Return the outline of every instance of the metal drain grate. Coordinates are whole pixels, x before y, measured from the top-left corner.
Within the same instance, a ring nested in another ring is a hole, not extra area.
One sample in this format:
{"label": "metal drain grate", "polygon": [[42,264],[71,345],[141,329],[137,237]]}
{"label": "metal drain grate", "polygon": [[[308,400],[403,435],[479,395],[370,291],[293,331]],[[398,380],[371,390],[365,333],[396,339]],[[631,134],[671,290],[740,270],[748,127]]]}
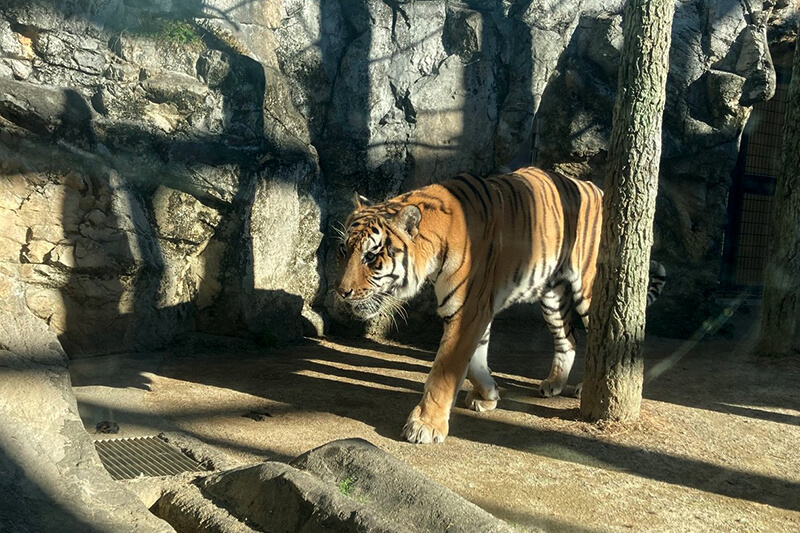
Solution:
{"label": "metal drain grate", "polygon": [[200,464],[185,455],[177,448],[156,437],[134,437],[127,438],[95,440],[95,447],[104,466],[115,480],[131,479],[143,476],[148,477],[169,476],[185,472],[196,472],[205,470]]}

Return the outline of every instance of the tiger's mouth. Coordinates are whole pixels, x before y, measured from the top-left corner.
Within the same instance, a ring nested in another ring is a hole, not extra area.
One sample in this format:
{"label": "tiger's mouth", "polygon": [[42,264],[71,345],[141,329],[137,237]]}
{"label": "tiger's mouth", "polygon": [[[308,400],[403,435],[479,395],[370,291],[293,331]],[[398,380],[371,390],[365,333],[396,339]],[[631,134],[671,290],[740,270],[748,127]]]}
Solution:
{"label": "tiger's mouth", "polygon": [[361,320],[368,320],[380,314],[383,307],[382,299],[376,296],[371,296],[366,298],[357,300],[345,300],[345,302],[348,306],[351,313],[357,318]]}
{"label": "tiger's mouth", "polygon": [[379,315],[394,316],[396,313],[406,319],[407,313],[403,307],[403,301],[395,295],[394,286],[378,292],[373,293],[361,299],[344,299],[351,313],[357,318],[363,321],[371,319]]}

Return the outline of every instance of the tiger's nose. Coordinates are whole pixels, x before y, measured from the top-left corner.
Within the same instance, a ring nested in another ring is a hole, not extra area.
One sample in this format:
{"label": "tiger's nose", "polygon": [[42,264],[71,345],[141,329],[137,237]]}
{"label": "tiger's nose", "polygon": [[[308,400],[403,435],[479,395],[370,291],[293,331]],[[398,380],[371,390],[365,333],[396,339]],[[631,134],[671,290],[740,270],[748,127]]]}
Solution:
{"label": "tiger's nose", "polygon": [[340,286],[337,290],[338,293],[343,299],[347,299],[351,294],[352,296],[353,290],[351,289],[346,289]]}

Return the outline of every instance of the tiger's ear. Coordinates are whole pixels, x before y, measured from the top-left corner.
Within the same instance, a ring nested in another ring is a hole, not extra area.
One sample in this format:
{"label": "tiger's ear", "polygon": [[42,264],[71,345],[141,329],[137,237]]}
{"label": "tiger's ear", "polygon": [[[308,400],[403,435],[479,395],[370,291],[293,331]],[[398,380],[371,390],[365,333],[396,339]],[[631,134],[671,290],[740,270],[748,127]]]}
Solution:
{"label": "tiger's ear", "polygon": [[415,205],[407,205],[401,209],[393,219],[394,224],[413,238],[419,233],[419,224],[421,220],[421,210]]}
{"label": "tiger's ear", "polygon": [[373,202],[372,202],[364,196],[360,195],[356,192],[354,193],[353,202],[356,209],[360,209],[363,207],[368,207],[373,205]]}

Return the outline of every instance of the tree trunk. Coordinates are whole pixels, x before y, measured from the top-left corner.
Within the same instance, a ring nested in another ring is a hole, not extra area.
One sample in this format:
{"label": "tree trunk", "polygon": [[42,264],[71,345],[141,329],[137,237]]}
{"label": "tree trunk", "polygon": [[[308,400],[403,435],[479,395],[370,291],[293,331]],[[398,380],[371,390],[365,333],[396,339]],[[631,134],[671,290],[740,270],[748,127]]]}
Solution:
{"label": "tree trunk", "polygon": [[[789,89],[787,109],[783,129],[783,145],[781,170],[777,181],[776,192],[773,200],[772,229],[764,282],[760,331],[756,349],[757,353],[768,355],[786,355],[800,348],[800,328],[798,322],[800,318],[800,35],[796,42],[793,64],[793,71]],[[797,30],[800,34],[800,23]]]}
{"label": "tree trunk", "polygon": [[661,132],[674,4],[672,0],[628,0],[623,17],[623,46],[604,189],[603,209],[604,213],[598,265],[589,317],[587,354],[581,404],[581,415],[591,420],[605,419],[627,421],[638,419],[641,400],[643,368],[641,343],[644,337],[646,297],[648,283],[649,261],[661,149]]}

